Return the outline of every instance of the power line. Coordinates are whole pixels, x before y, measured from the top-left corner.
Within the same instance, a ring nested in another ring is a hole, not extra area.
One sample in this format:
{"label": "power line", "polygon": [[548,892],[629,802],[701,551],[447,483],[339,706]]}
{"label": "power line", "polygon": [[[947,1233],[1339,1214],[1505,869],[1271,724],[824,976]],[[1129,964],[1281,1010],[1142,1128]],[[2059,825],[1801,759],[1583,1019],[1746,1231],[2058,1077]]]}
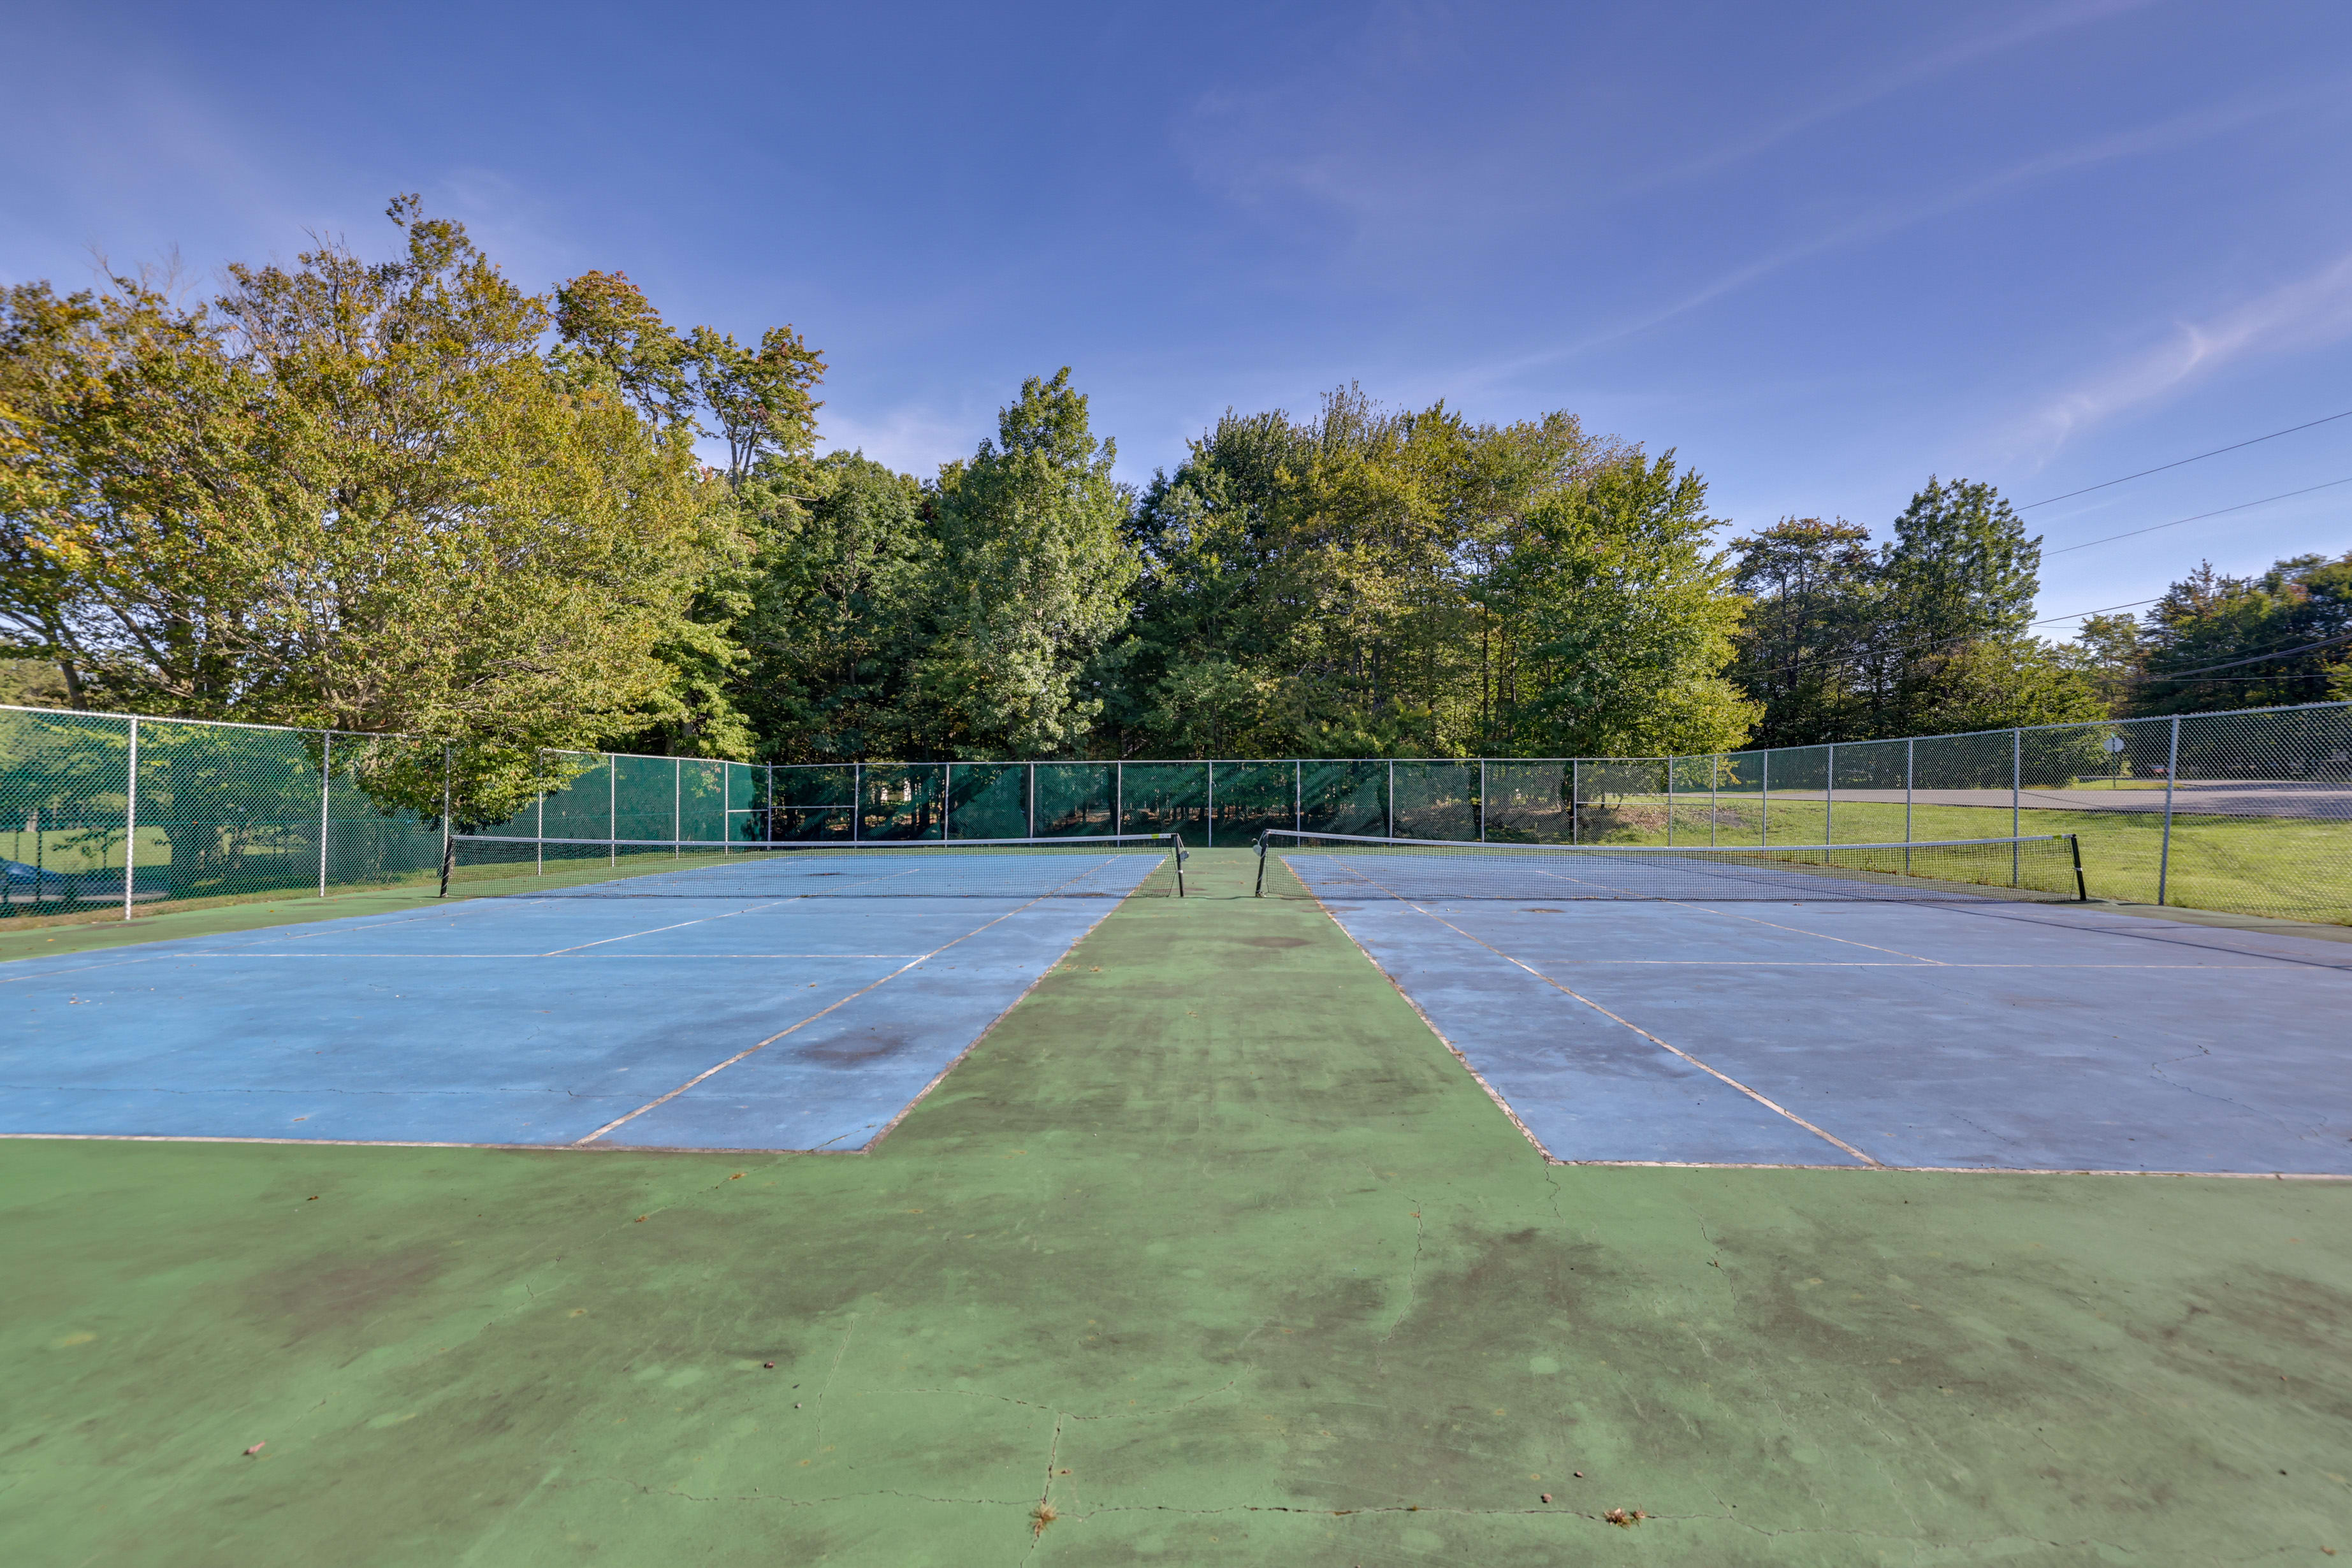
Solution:
{"label": "power line", "polygon": [[2074,551],[2252,508],[2346,484],[2352,483],[2351,477],[2264,499],[2109,536],[2042,552],[2045,556],[2069,552]]}
{"label": "power line", "polygon": [[2147,681],[2175,681],[2191,679],[2214,671],[2295,656],[2352,641],[2352,633],[2347,633],[2298,647],[2228,661],[2179,673],[2143,677]]}
{"label": "power line", "polygon": [[2102,607],[2087,611],[2064,614],[2031,622],[2028,626],[2040,626],[2124,608],[2130,608],[2160,602],[2161,596],[2150,599]]}
{"label": "power line", "polygon": [[2190,463],[2347,417],[2352,417],[2352,409],[2346,412],[2253,438],[2117,479],[2034,502],[2017,509],[2022,510],[2046,505]]}

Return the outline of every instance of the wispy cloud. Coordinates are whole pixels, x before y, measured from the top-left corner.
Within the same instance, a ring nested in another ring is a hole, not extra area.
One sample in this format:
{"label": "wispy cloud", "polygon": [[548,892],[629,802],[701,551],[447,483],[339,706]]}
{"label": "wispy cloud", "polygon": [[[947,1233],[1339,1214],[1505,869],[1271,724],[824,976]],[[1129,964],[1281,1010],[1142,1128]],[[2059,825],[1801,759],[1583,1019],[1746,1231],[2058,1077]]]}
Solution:
{"label": "wispy cloud", "polygon": [[1493,363],[1469,374],[1477,380],[1497,380],[1576,356],[1641,333],[1700,309],[1801,262],[1877,240],[1927,221],[1947,216],[2041,181],[2132,157],[2176,150],[2301,106],[2309,95],[2220,105],[2037,156],[1926,197],[1886,205],[1743,262],[1667,303],[1570,342]]}
{"label": "wispy cloud", "polygon": [[2163,342],[2133,355],[2047,400],[2028,420],[2027,438],[2052,447],[2127,410],[2168,397],[2231,363],[2255,355],[2320,348],[2352,335],[2352,252],[2347,252],[2312,271],[2200,320],[2177,322]]}
{"label": "wispy cloud", "polygon": [[2156,0],[2078,0],[2074,3],[2047,6],[2017,22],[1954,41],[1845,89],[1821,95],[1804,109],[1643,181],[1635,188],[1648,188],[1710,174],[1765,152],[1810,129],[1923,83],[2050,35],[2102,22],[2151,5]]}

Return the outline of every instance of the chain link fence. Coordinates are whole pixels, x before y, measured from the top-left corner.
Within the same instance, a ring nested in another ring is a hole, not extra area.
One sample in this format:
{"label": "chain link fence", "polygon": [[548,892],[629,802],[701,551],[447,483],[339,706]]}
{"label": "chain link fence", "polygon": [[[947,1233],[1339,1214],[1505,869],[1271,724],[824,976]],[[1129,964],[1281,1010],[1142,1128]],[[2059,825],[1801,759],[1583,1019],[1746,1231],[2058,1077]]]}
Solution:
{"label": "chain link fence", "polygon": [[[1267,827],[1454,841],[1713,846],[1907,843],[2067,832],[2078,836],[2094,897],[2352,924],[2352,702],[2288,708],[1678,757],[857,763],[789,766],[593,752],[540,752],[488,763],[458,748],[415,739],[27,709],[0,709],[0,918],[255,897],[543,874],[551,868],[717,854],[768,841],[992,839],[1178,831],[1192,845],[1246,846]],[[478,788],[521,808],[484,822],[467,799]]]}

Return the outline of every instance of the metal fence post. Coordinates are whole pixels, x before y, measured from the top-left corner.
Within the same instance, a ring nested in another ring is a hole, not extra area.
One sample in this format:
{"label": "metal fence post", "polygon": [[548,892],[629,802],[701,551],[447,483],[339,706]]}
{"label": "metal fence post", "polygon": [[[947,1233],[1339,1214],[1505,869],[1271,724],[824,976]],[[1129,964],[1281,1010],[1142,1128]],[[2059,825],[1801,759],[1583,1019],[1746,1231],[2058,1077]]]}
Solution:
{"label": "metal fence post", "polygon": [[1395,767],[1393,759],[1387,763],[1386,809],[1386,837],[1395,837]]}
{"label": "metal fence post", "polygon": [[1769,847],[1769,779],[1770,750],[1767,749],[1760,753],[1759,783],[1760,786],[1760,827],[1759,847]]}
{"label": "metal fence post", "polygon": [[1209,759],[1206,763],[1207,773],[1207,818],[1204,829],[1204,847],[1213,847],[1214,813],[1214,761]]}
{"label": "metal fence post", "polygon": [[1907,876],[1911,870],[1911,854],[1909,847],[1914,840],[1913,819],[1913,800],[1915,779],[1916,739],[1906,739],[1905,838],[1906,850],[1905,872]]}
{"label": "metal fence post", "polygon": [[[765,791],[761,843],[774,842],[774,818],[776,812],[774,779],[774,763],[765,764]],[[732,837],[726,833],[722,820],[722,837]]]}
{"label": "metal fence post", "polygon": [[614,754],[603,754],[608,775],[608,867],[617,867],[617,758]]}
{"label": "metal fence post", "polygon": [[853,842],[859,841],[863,812],[862,762],[853,763],[853,800],[852,805],[851,837]]}
{"label": "metal fence post", "polygon": [[320,831],[319,867],[319,897],[326,897],[328,875],[328,852],[330,824],[331,757],[332,731],[322,731]]}
{"label": "metal fence post", "polygon": [[1479,763],[1477,828],[1478,842],[1486,841],[1487,813],[1487,761],[1481,757]]}
{"label": "metal fence post", "polygon": [[[673,756],[674,771],[673,845],[674,859],[682,858],[682,759]],[[722,791],[724,787],[725,771],[722,763]],[[722,816],[725,816],[722,793]]]}
{"label": "metal fence post", "polygon": [[128,767],[126,797],[125,864],[123,900],[123,919],[127,921],[132,918],[132,895],[135,869],[135,856],[139,719],[134,715],[129,721]]}
{"label": "metal fence post", "polygon": [[1825,785],[1825,823],[1823,839],[1825,845],[1834,845],[1834,788],[1835,742],[1829,742],[1826,746]]}
{"label": "metal fence post", "polygon": [[1303,760],[1294,758],[1294,831],[1303,831]]}
{"label": "metal fence post", "polygon": [[1026,765],[1026,806],[1027,837],[1036,837],[1036,764],[1033,762]]}
{"label": "metal fence post", "polygon": [[2179,765],[2179,716],[2176,715],[2170,719],[2162,837],[2160,848],[2158,903],[2162,907],[2167,901],[2168,879],[2168,852],[2173,822],[2174,795]]}
{"label": "metal fence post", "polygon": [[1123,762],[1114,762],[1114,816],[1110,831],[1114,837],[1124,831],[1123,787]]}
{"label": "metal fence post", "polygon": [[534,754],[535,784],[538,787],[535,818],[535,853],[536,875],[544,876],[544,811],[546,792],[543,773],[544,749],[537,749]]}
{"label": "metal fence post", "polygon": [[1723,753],[1710,754],[1709,826],[1708,843],[1710,847],[1716,847],[1719,805],[1719,787],[1724,761]]}
{"label": "metal fence post", "polygon": [[451,744],[444,742],[444,784],[441,818],[442,843],[438,896],[446,898],[454,858],[454,843],[452,813]]}
{"label": "metal fence post", "polygon": [[[2012,841],[2019,836],[2021,826],[2020,813],[2021,799],[2021,742],[2022,729],[2012,730]],[[2012,887],[2017,886],[2020,879],[2021,847],[2012,842]]]}
{"label": "metal fence post", "polygon": [[1675,758],[1670,755],[1666,760],[1666,795],[1667,799],[1666,844],[1670,848],[1674,844],[1675,805]]}

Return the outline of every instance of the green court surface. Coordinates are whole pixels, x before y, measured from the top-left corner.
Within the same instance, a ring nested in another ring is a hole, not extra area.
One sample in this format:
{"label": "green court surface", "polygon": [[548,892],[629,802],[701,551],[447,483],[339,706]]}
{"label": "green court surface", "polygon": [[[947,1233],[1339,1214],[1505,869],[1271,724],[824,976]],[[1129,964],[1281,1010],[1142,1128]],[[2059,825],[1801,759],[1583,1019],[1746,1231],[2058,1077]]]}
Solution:
{"label": "green court surface", "polygon": [[761,1563],[1831,1564],[2321,1563],[2352,1551],[2352,1187],[2332,1182],[1549,1166],[1316,904],[1248,899],[1245,853],[1198,855],[1186,900],[1130,900],[1084,941],[871,1155],[746,1155],[0,1141],[1,1354],[0,1561],[26,1564]]}

